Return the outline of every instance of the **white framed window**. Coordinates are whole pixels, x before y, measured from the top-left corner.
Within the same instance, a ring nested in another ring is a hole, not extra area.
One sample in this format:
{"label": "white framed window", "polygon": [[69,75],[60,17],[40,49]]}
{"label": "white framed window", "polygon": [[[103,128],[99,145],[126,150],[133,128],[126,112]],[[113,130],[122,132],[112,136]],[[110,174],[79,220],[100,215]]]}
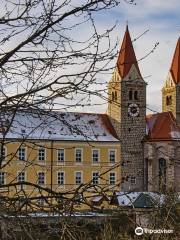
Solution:
{"label": "white framed window", "polygon": [[5,177],[6,173],[4,172],[0,172],[0,185],[4,185],[5,183]]}
{"label": "white framed window", "polygon": [[82,161],[82,149],[78,148],[76,149],[75,150],[75,160],[77,163],[81,163]]}
{"label": "white framed window", "polygon": [[41,161],[45,161],[45,148],[43,147],[39,147],[38,152],[38,160]]}
{"label": "white framed window", "polygon": [[26,200],[25,196],[19,196],[18,199],[17,205],[21,207],[23,204],[24,206],[24,204]]}
{"label": "white framed window", "polygon": [[65,150],[63,149],[58,149],[57,152],[57,158],[58,162],[64,162],[65,160]]}
{"label": "white framed window", "polygon": [[136,184],[136,177],[132,176],[131,176],[130,180],[131,184]]}
{"label": "white framed window", "polygon": [[82,172],[75,172],[75,183],[76,185],[80,185],[82,182]]}
{"label": "white framed window", "polygon": [[25,161],[26,159],[26,148],[24,147],[19,147],[18,152],[18,159],[21,161]]}
{"label": "white framed window", "polygon": [[45,199],[44,198],[40,198],[37,200],[37,204],[41,207],[43,207],[45,204]]}
{"label": "white framed window", "polygon": [[75,202],[75,204],[80,205],[82,203],[83,199],[83,195],[79,193],[78,192],[75,196],[74,200]]}
{"label": "white framed window", "polygon": [[109,163],[113,163],[112,164],[116,162],[116,150],[112,149],[110,149],[109,152]]}
{"label": "white framed window", "polygon": [[109,175],[109,184],[111,185],[115,185],[116,181],[116,177],[115,172],[110,172]]}
{"label": "white framed window", "polygon": [[38,179],[37,183],[40,185],[45,185],[45,173],[43,172],[38,172]]}
{"label": "white framed window", "polygon": [[1,148],[0,151],[0,158],[1,162],[6,160],[6,155],[7,155],[6,151],[6,147],[5,146]]}
{"label": "white framed window", "polygon": [[58,196],[60,197],[56,197],[55,199],[58,204],[64,205],[64,200],[63,196]]}
{"label": "white framed window", "polygon": [[17,174],[17,182],[21,183],[24,182],[25,182],[25,172],[23,171],[19,172]]}
{"label": "white framed window", "polygon": [[93,184],[97,185],[98,183],[99,185],[99,172],[93,172],[92,175],[92,180]]}
{"label": "white framed window", "polygon": [[61,171],[62,172],[57,172],[57,184],[60,185],[64,185],[65,183],[65,172]]}
{"label": "white framed window", "polygon": [[99,163],[100,153],[99,149],[93,149],[92,152],[92,161],[94,164]]}

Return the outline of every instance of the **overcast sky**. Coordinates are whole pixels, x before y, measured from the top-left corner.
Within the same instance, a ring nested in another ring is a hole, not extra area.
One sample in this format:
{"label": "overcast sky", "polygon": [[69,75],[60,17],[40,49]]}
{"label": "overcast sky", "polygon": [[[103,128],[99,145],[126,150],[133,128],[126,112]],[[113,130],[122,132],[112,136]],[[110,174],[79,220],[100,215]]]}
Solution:
{"label": "overcast sky", "polygon": [[[147,91],[147,101],[148,107],[157,111],[161,111],[161,89],[165,80],[170,67],[177,40],[180,36],[180,0],[172,0],[168,1],[160,0],[136,0],[137,5],[131,5],[127,4],[123,1],[118,7],[107,12],[97,14],[96,19],[99,29],[105,29],[117,22],[117,26],[114,32],[113,31],[112,41],[118,38],[121,44],[125,29],[126,23],[128,20],[129,29],[132,39],[138,36],[148,29],[150,31],[134,43],[135,52],[138,60],[141,58],[152,49],[156,42],[159,42],[159,45],[155,52],[139,63],[139,65],[141,72],[144,77],[151,76],[144,79],[148,82]],[[88,110],[96,112],[105,112],[107,107],[105,104],[100,107],[96,106],[97,107]],[[114,64],[115,66],[115,59]]]}

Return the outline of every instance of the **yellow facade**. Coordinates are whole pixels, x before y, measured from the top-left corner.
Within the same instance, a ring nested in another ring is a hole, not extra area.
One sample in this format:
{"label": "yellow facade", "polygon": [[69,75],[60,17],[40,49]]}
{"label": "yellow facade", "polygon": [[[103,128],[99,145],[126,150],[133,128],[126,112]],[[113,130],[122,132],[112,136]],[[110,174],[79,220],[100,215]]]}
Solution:
{"label": "yellow facade", "polygon": [[[19,142],[10,140],[4,144],[4,153],[5,158],[2,163],[1,173],[4,173],[4,179],[1,178],[1,184],[12,184],[21,181],[33,183],[57,192],[66,192],[75,189],[82,184],[82,186],[87,186],[87,192],[91,192],[91,187],[96,185],[103,189],[107,190],[111,192],[119,189],[120,177],[120,154],[119,152],[120,148],[118,142],[95,142],[61,141],[33,141]],[[18,189],[10,185],[10,187],[5,189],[1,188],[1,194],[5,194],[11,197],[16,196],[17,192],[22,187],[28,196],[39,196],[41,193],[33,186],[26,185],[22,184]],[[40,173],[44,173],[44,184],[39,182],[38,175]],[[58,155],[59,151],[64,153],[64,159]],[[93,173],[99,175],[99,177],[93,179]],[[17,177],[23,173],[23,179]],[[25,159],[21,160],[19,158],[23,155]],[[81,152],[81,156],[76,156],[76,154]],[[23,154],[19,155],[23,148]],[[96,153],[94,157],[92,153]],[[76,183],[78,179],[80,183]]]}

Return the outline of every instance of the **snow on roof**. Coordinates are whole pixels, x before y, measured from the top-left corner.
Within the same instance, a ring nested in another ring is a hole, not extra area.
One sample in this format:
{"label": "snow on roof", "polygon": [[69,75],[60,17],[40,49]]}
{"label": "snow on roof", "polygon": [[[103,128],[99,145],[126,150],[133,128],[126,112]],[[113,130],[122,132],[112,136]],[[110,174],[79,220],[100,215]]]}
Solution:
{"label": "snow on roof", "polygon": [[13,139],[28,139],[57,140],[92,141],[113,141],[117,142],[119,141],[113,128],[106,114],[102,114],[80,113],[73,112],[43,111],[39,112],[39,111],[32,110],[30,111],[25,111],[17,112],[13,117],[13,114],[4,114],[0,113],[0,136],[2,139],[3,134],[10,125],[10,127],[6,135],[6,139],[12,138]]}
{"label": "snow on roof", "polygon": [[95,196],[97,197],[93,197],[92,200],[94,202],[98,202],[104,197],[102,196]]}
{"label": "snow on roof", "polygon": [[164,203],[165,199],[165,195],[163,194],[161,194],[153,192],[117,192],[115,193],[118,201],[118,205],[121,206],[133,206],[134,204],[134,203],[140,195],[140,194],[144,194],[150,196],[158,205],[162,205]]}
{"label": "snow on roof", "polygon": [[165,199],[165,195],[163,194],[161,194],[153,192],[143,192],[153,198],[157,204],[162,205],[164,203]]}
{"label": "snow on roof", "polygon": [[129,192],[131,193],[125,192],[116,192],[116,194],[119,206],[132,206],[134,201],[135,201],[140,194],[140,192]]}
{"label": "snow on roof", "polygon": [[98,196],[96,196],[92,197],[91,201],[94,202],[98,202],[105,199],[106,200],[110,200],[110,197],[102,195]]}
{"label": "snow on roof", "polygon": [[64,217],[70,217],[68,216],[75,217],[104,217],[111,216],[111,215],[106,213],[92,212],[75,212],[73,211],[72,213],[66,212],[36,212],[18,215],[17,214],[13,215],[4,214],[2,213],[0,217],[0,219],[4,217],[7,218],[26,218],[28,216],[34,218],[38,218],[59,217],[57,218]]}

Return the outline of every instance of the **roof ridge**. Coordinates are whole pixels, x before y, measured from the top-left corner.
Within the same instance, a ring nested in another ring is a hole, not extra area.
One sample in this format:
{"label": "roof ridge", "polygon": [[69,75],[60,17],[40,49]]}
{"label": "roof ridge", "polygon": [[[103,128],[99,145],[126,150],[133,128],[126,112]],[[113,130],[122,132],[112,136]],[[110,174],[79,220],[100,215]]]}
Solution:
{"label": "roof ridge", "polygon": [[82,112],[68,111],[63,111],[53,110],[48,111],[51,113],[51,112],[54,113],[52,112],[61,113],[68,113],[81,114],[85,114],[92,115],[90,114],[95,115],[108,115],[106,113],[102,113],[90,112]]}

